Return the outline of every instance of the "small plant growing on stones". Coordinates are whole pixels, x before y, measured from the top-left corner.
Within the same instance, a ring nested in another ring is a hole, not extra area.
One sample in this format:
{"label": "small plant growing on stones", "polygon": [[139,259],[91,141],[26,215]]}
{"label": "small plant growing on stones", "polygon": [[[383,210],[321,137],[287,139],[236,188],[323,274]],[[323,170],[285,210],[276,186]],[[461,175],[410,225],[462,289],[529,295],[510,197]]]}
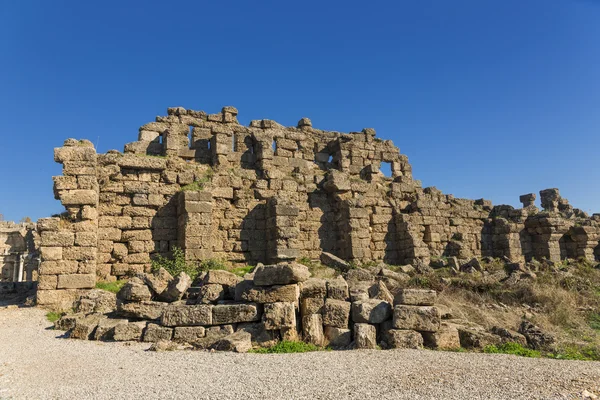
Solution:
{"label": "small plant growing on stones", "polygon": [[533,358],[537,358],[541,357],[541,353],[538,351],[526,348],[521,345],[517,343],[512,342],[508,342],[497,346],[495,345],[490,345],[486,346],[483,350],[484,353],[497,354],[510,354],[520,356]]}
{"label": "small plant growing on stones", "polygon": [[63,315],[62,313],[54,312],[48,312],[46,315],[47,320],[52,323],[53,323],[60,319]]}
{"label": "small plant growing on stones", "polygon": [[119,291],[127,281],[128,280],[119,280],[112,282],[100,281],[96,283],[95,288],[99,289],[114,293],[118,293]]}
{"label": "small plant growing on stones", "polygon": [[188,262],[185,258],[185,253],[178,247],[174,247],[172,253],[173,257],[171,259],[158,255],[152,262],[152,271],[157,271],[161,268],[163,268],[169,272],[172,276],[176,276],[183,272],[184,272],[194,280],[200,271],[199,267],[193,263]]}
{"label": "small plant growing on stones", "polygon": [[266,354],[291,353],[300,353],[316,351],[324,350],[326,349],[308,343],[291,341],[283,341],[271,347],[267,348],[261,348],[250,350],[251,353]]}

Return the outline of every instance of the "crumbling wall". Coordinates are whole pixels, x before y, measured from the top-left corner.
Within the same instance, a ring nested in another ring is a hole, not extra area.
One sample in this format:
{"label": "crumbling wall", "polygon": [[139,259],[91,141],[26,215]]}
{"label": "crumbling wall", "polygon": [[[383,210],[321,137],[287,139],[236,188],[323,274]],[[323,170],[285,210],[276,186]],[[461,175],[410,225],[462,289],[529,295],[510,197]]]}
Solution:
{"label": "crumbling wall", "polygon": [[13,282],[36,281],[39,258],[36,240],[37,239],[36,224],[32,223],[16,223],[8,221],[0,221],[0,281],[7,282]]}
{"label": "crumbling wall", "polygon": [[[316,129],[308,118],[302,118],[295,127],[285,127],[271,120],[254,120],[246,127],[238,124],[236,108],[224,107],[220,113],[211,114],[180,108],[169,108],[168,114],[139,128],[138,141],[126,144],[123,153],[113,150],[98,156],[89,142],[68,140],[63,148],[56,149],[56,160],[64,164],[63,177],[55,177],[55,192],[67,209],[68,218],[42,224],[43,262],[58,263],[63,267],[46,267],[40,290],[77,290],[91,285],[93,276],[106,280],[149,270],[154,255],[169,256],[176,246],[183,249],[187,259],[197,261],[209,258],[221,258],[236,264],[277,262],[302,257],[317,259],[324,250],[347,260],[362,262],[382,260],[390,264],[426,263],[437,257],[507,257],[515,261],[542,257],[556,260],[575,257],[599,258],[599,220],[571,207],[555,188],[541,192],[543,211],[536,209],[533,195],[522,195],[524,207],[517,210],[509,206],[492,207],[491,201],[459,199],[433,188],[422,188],[420,182],[413,179],[409,161],[391,142],[379,139],[371,128],[347,134]],[[385,177],[381,171],[382,163],[390,163],[391,176]],[[78,282],[64,286],[64,279]],[[78,277],[60,278],[61,274]]]}

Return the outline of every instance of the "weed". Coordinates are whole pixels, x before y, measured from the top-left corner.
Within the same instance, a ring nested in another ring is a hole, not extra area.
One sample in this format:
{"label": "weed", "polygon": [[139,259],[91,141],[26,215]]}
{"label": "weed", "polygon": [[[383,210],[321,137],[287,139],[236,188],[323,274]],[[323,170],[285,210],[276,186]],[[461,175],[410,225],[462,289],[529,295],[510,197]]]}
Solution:
{"label": "weed", "polygon": [[489,345],[484,347],[483,351],[484,353],[499,354],[509,354],[526,357],[537,358],[541,357],[541,353],[538,351],[526,348],[521,345],[517,343],[512,342],[508,342],[497,346],[495,345]]}
{"label": "weed", "polygon": [[574,344],[570,344],[561,347],[557,352],[553,353],[548,353],[544,355],[547,357],[557,359],[571,360],[592,361],[600,361],[600,348],[596,346],[589,345],[583,346],[579,346]]}
{"label": "weed", "polygon": [[214,175],[214,171],[210,168],[205,171],[203,176],[197,179],[193,182],[187,185],[181,187],[180,191],[200,191],[204,190],[205,184],[211,181]]}
{"label": "weed", "polygon": [[118,293],[123,286],[127,281],[128,280],[119,280],[111,282],[101,281],[100,281],[96,283],[95,288],[99,289],[114,293]]}
{"label": "weed", "polygon": [[248,352],[252,353],[265,354],[288,353],[300,353],[316,351],[325,350],[325,349],[314,345],[302,342],[287,341],[283,341],[271,347],[267,348],[263,348],[253,349]]}
{"label": "weed", "polygon": [[228,269],[226,264],[224,260],[218,259],[207,259],[202,261],[198,267],[199,271],[220,270],[226,270]]}
{"label": "weed", "polygon": [[58,320],[64,315],[63,313],[53,312],[48,312],[46,315],[47,320],[52,323],[56,322]]}
{"label": "weed", "polygon": [[152,261],[152,270],[157,271],[161,268],[163,268],[169,272],[172,276],[176,276],[182,272],[184,272],[194,280],[200,271],[199,267],[193,263],[189,263],[185,258],[185,253],[179,247],[174,247],[172,253],[174,258],[170,259],[159,255]]}
{"label": "weed", "polygon": [[235,268],[230,271],[231,272],[237,275],[242,277],[247,274],[252,272],[253,271],[255,267],[250,265],[247,266]]}
{"label": "weed", "polygon": [[589,317],[589,323],[591,328],[595,330],[600,330],[600,313],[592,313]]}

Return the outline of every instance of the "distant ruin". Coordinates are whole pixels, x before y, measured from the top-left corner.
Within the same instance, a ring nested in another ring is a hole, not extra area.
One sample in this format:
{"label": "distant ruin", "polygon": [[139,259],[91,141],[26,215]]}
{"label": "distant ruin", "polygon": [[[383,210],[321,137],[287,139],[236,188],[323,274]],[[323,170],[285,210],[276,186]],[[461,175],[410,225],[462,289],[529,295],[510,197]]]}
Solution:
{"label": "distant ruin", "polygon": [[17,223],[6,221],[0,221],[0,282],[14,282],[37,281],[39,258],[35,243],[35,236],[37,236],[36,227],[34,223]]}
{"label": "distant ruin", "polygon": [[[237,109],[225,106],[219,114],[209,114],[177,107],[139,129],[138,141],[126,144],[123,153],[113,150],[98,155],[90,141],[69,139],[55,151],[55,160],[63,165],[63,175],[54,177],[55,196],[67,209],[62,218],[47,218],[37,222],[42,241],[37,299],[38,304],[51,306],[70,303],[85,289],[93,288],[97,279],[109,280],[150,269],[153,254],[168,256],[175,246],[184,250],[187,260],[224,259],[236,264],[274,263],[302,258],[318,259],[324,251],[346,260],[358,262],[382,261],[389,264],[428,263],[440,257],[507,257],[515,262],[534,259],[600,258],[600,215],[589,216],[570,205],[554,188],[540,191],[542,210],[534,206],[535,194],[521,195],[522,209],[504,205],[494,207],[489,200],[458,199],[415,181],[408,160],[391,141],[377,138],[373,129],[344,133],[314,129],[309,118],[302,118],[295,127],[285,127],[271,120],[253,120],[247,128],[237,123]],[[382,174],[382,163],[388,163],[392,176]]]}

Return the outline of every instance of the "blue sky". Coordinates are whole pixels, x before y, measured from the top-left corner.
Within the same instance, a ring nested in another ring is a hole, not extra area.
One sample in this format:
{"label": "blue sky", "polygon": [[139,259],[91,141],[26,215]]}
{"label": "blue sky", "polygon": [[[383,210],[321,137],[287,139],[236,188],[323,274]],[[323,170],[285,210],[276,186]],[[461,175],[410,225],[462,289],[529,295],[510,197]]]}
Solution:
{"label": "blue sky", "polygon": [[600,0],[493,0],[351,1],[243,1],[211,2],[189,1],[17,1],[0,2],[0,110],[2,141],[0,145],[0,211],[7,219],[40,218],[63,210],[53,197],[51,176],[61,174],[60,165],[53,163],[53,150],[67,138],[87,138],[98,144],[99,151],[118,149],[137,138],[138,127],[175,105],[215,113],[225,104],[238,107],[242,124],[264,117],[292,126],[302,117],[310,117],[317,128],[351,132],[373,126],[381,138],[392,139],[412,163],[415,178],[454,196],[491,199],[495,204],[519,205],[518,195],[558,186],[562,195],[584,211],[600,212],[600,165]]}

